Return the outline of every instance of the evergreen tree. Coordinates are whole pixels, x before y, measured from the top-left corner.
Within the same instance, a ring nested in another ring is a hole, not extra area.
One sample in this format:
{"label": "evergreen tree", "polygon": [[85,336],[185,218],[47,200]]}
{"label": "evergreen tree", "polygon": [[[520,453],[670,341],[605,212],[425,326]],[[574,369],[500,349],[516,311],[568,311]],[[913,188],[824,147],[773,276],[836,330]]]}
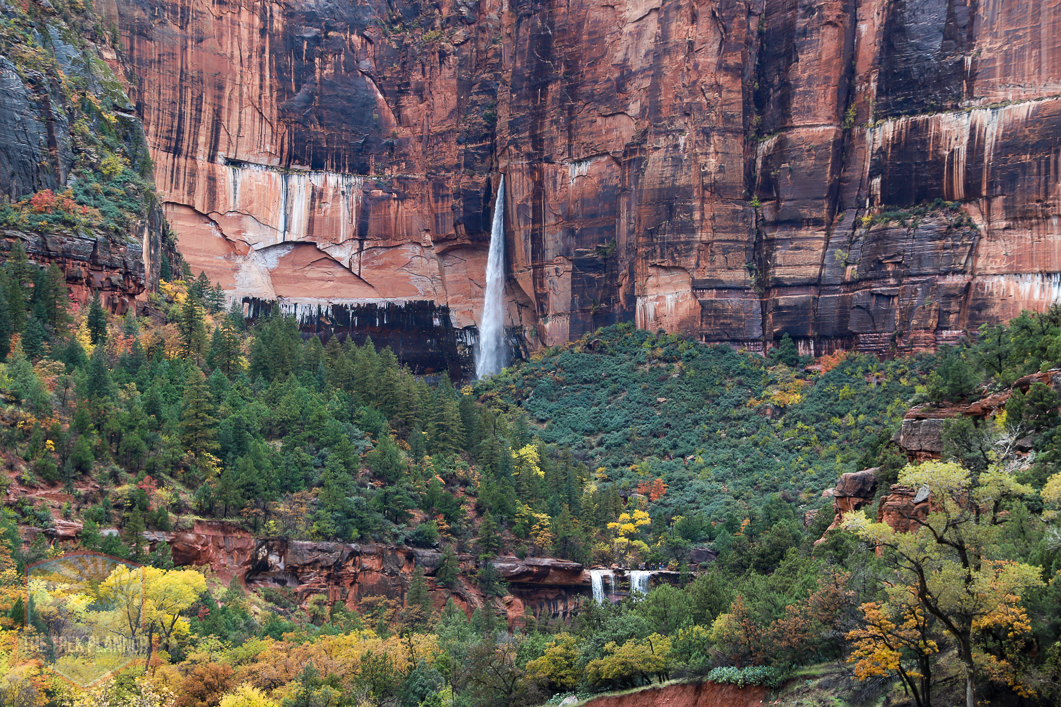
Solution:
{"label": "evergreen tree", "polygon": [[128,516],[125,527],[125,540],[131,551],[131,555],[132,559],[141,559],[143,552],[143,534],[146,528],[143,516],[139,508],[134,507]]}
{"label": "evergreen tree", "polygon": [[93,346],[106,341],[107,335],[107,316],[100,299],[99,291],[96,291],[90,304],[86,322]]}
{"label": "evergreen tree", "polygon": [[470,452],[474,451],[482,440],[481,419],[472,395],[460,395],[458,405],[460,417],[465,436],[463,449]]}
{"label": "evergreen tree", "polygon": [[400,364],[390,347],[385,347],[379,357],[379,378],[377,384],[376,398],[379,408],[389,420],[396,419],[400,406]]}
{"label": "evergreen tree", "polygon": [[501,538],[499,534],[497,524],[489,510],[483,513],[480,524],[477,540],[477,544],[480,558],[493,557],[497,555],[501,548]]}
{"label": "evergreen tree", "polygon": [[772,353],[774,359],[787,366],[794,367],[798,365],[800,356],[797,348],[790,335],[786,332],[781,338],[777,348]]}
{"label": "evergreen tree", "polygon": [[215,285],[205,296],[208,311],[212,314],[220,313],[224,307],[225,298],[224,291],[219,283],[215,283]]}
{"label": "evergreen tree", "polygon": [[[14,329],[9,309],[9,305],[6,297],[0,296],[0,362],[4,362],[11,350],[11,339]],[[1,295],[3,290],[0,290]]]}
{"label": "evergreen tree", "polygon": [[214,415],[214,403],[204,376],[197,368],[193,368],[186,382],[181,411],[180,440],[183,447],[197,458],[204,453],[213,453],[218,450],[216,426],[216,419]]}
{"label": "evergreen tree", "polygon": [[[461,419],[459,407],[453,396],[445,394],[445,390],[440,384],[439,392],[436,397],[434,413],[430,429],[430,441],[432,453],[457,453],[463,448],[465,441],[465,435]],[[444,378],[444,383],[449,380]]]}
{"label": "evergreen tree", "polygon": [[396,484],[403,475],[404,467],[398,447],[389,436],[382,436],[376,448],[367,454],[365,460],[374,475],[389,484]]}
{"label": "evergreen tree", "polygon": [[72,465],[75,470],[81,473],[86,473],[90,472],[95,459],[88,435],[82,433],[75,443],[69,458]]}
{"label": "evergreen tree", "polygon": [[210,289],[210,285],[209,280],[204,271],[201,271],[199,276],[188,286],[188,293],[189,297],[194,298],[197,304],[201,306],[205,305],[205,298],[206,294]]}
{"label": "evergreen tree", "polygon": [[31,360],[36,360],[45,355],[46,351],[45,347],[46,333],[41,323],[35,315],[31,315],[28,319],[25,328],[22,339],[22,344],[24,352]]}
{"label": "evergreen tree", "polygon": [[378,400],[377,395],[379,383],[379,357],[375,349],[372,339],[368,337],[364,346],[359,349],[353,367],[353,380],[354,392],[367,404],[375,404]]}
{"label": "evergreen tree", "polygon": [[16,240],[9,253],[5,269],[7,276],[7,286],[6,297],[13,328],[15,332],[21,332],[24,328],[27,314],[31,300],[33,281],[32,266],[28,260],[25,250],[20,240]]}
{"label": "evergreen tree", "polygon": [[452,588],[457,586],[459,575],[459,569],[458,558],[452,547],[448,546],[444,550],[441,559],[440,565],[436,573],[436,581],[440,584],[447,587]]}
{"label": "evergreen tree", "polygon": [[76,337],[71,337],[59,353],[58,358],[65,364],[68,373],[87,365],[89,361],[84,349]]}
{"label": "evergreen tree", "polygon": [[428,590],[424,572],[422,567],[417,567],[414,571],[406,597],[407,622],[415,629],[421,629],[428,625],[432,612],[432,603]]}
{"label": "evergreen tree", "polygon": [[204,354],[206,347],[206,332],[202,308],[191,295],[185,299],[178,321],[178,329],[181,343],[180,352],[183,357],[197,359]]}
{"label": "evergreen tree", "polygon": [[[99,346],[94,350],[87,367],[85,381],[85,395],[92,409],[93,414],[102,414],[107,402],[112,398],[114,388],[106,353],[103,347]],[[102,420],[96,419],[97,424]]]}
{"label": "evergreen tree", "polygon": [[41,323],[50,327],[56,332],[61,333],[65,331],[70,322],[70,316],[68,310],[68,294],[65,275],[53,262],[47,269],[40,270],[34,290],[35,309],[40,312]]}
{"label": "evergreen tree", "polygon": [[209,365],[220,370],[226,375],[230,375],[240,370],[240,359],[242,354],[239,334],[233,322],[229,317],[225,317],[214,329],[211,339],[207,360]]}
{"label": "evergreen tree", "polygon": [[321,489],[318,495],[318,507],[313,528],[316,535],[321,538],[345,540],[352,539],[350,518],[354,510],[350,500],[354,493],[353,483],[347,470],[337,454],[331,454],[327,462],[322,477]]}

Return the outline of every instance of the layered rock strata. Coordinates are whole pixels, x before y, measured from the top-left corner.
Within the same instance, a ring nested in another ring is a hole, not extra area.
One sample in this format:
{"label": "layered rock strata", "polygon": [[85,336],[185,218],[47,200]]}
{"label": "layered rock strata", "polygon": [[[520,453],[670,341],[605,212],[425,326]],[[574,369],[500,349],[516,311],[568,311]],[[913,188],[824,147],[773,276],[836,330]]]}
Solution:
{"label": "layered rock strata", "polygon": [[472,327],[481,302],[493,196],[498,172],[507,176],[508,322],[532,344],[556,344],[617,320],[760,348],[786,332],[817,354],[841,346],[888,353],[935,346],[981,324],[1046,306],[1061,293],[1057,163],[1061,134],[1061,2],[826,0],[631,0],[617,4],[553,0],[325,3],[210,0],[206,3],[109,0],[103,12],[120,30],[138,113],[144,120],[166,209],[188,261],[237,297],[279,298],[294,304],[426,301],[448,309],[453,328]]}
{"label": "layered rock strata", "polygon": [[[208,566],[224,581],[240,580],[247,587],[281,587],[293,591],[300,604],[315,595],[325,596],[330,603],[341,602],[354,610],[362,598],[379,596],[403,602],[416,567],[424,570],[430,594],[438,610],[451,598],[468,613],[482,607],[504,615],[513,624],[523,621],[526,611],[539,618],[568,618],[589,593],[589,581],[579,564],[550,558],[520,559],[502,556],[493,562],[509,589],[504,599],[484,596],[477,586],[462,580],[450,588],[437,583],[434,577],[441,563],[441,552],[400,546],[257,539],[245,531],[224,524],[202,523],[185,532],[152,531],[144,534],[152,547],[163,541],[169,545],[175,564],[185,566]],[[462,576],[475,572],[474,562],[470,556],[459,557]]]}
{"label": "layered rock strata", "polygon": [[928,405],[915,406],[906,413],[895,441],[911,461],[939,458],[943,450],[943,429],[947,420],[962,416],[984,421],[1003,409],[1013,390],[1019,390],[1025,394],[1034,382],[1050,386],[1056,393],[1061,393],[1061,370],[1053,369],[1048,371],[1025,376],[1017,380],[1010,389],[986,396],[966,405],[950,405],[938,408]]}
{"label": "layered rock strata", "polygon": [[[155,210],[140,227],[142,238],[138,241],[114,241],[105,235],[66,233],[44,234],[0,229],[0,259],[4,259],[16,241],[21,242],[30,260],[40,266],[57,265],[64,274],[71,299],[82,306],[87,305],[96,292],[100,292],[102,304],[113,312],[123,315],[135,304],[135,300],[153,286],[147,264],[158,259],[160,253],[161,213]],[[144,251],[144,245],[150,250],[146,257]],[[154,272],[155,284],[159,275]]]}

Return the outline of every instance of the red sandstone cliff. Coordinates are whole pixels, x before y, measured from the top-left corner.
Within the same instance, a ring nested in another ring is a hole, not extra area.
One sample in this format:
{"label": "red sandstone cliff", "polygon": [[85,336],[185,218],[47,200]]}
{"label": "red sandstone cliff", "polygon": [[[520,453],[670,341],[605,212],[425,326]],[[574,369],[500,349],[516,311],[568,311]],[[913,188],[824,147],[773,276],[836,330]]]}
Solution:
{"label": "red sandstone cliff", "polygon": [[155,160],[157,182],[186,258],[234,294],[300,303],[430,301],[459,328],[473,324],[481,297],[496,173],[507,175],[508,315],[533,344],[562,342],[603,324],[625,321],[754,346],[787,332],[818,352],[839,345],[882,351],[934,346],[969,328],[1051,302],[1061,281],[1056,157],[1061,141],[1061,0],[1031,3],[857,0],[639,0],[616,4],[442,0],[437,3],[266,3],[261,0],[212,0],[206,3],[107,0],[103,12],[120,30],[134,98]]}
{"label": "red sandstone cliff", "polygon": [[584,707],[757,707],[763,704],[768,692],[764,687],[749,687],[739,688],[733,685],[718,684],[705,682],[676,684],[642,690],[624,695],[599,697],[586,703]]}

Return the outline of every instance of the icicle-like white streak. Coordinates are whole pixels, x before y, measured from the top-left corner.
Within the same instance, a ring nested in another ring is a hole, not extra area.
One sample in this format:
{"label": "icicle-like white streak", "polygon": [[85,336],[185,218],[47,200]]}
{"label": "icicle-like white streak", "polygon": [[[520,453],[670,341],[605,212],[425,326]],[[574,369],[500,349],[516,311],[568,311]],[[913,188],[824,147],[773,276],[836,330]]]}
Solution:
{"label": "icicle-like white streak", "polygon": [[479,344],[476,359],[476,376],[480,378],[496,373],[504,368],[506,361],[506,349],[504,337],[504,286],[505,280],[504,263],[504,178],[502,175],[499,184],[494,211],[486,275],[486,290],[479,330]]}

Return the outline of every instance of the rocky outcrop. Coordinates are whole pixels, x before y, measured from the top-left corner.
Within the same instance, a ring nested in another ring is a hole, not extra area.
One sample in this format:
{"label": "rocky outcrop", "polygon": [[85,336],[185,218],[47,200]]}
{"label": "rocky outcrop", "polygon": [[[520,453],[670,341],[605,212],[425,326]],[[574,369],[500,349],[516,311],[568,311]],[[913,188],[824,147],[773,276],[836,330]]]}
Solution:
{"label": "rocky outcrop", "polygon": [[931,510],[930,495],[927,488],[915,489],[899,485],[892,485],[889,494],[882,499],[878,508],[877,521],[886,523],[898,532],[913,532],[919,529]]}
{"label": "rocky outcrop", "polygon": [[427,302],[448,312],[450,327],[471,327],[482,296],[489,227],[498,173],[506,174],[508,321],[531,345],[559,343],[618,320],[757,348],[788,332],[807,353],[846,347],[886,353],[933,347],[983,323],[1046,307],[1061,291],[1061,250],[1055,228],[1059,187],[1051,169],[1061,138],[1061,0],[1034,3],[748,0],[600,3],[543,0],[421,3],[293,3],[107,0],[105,25],[116,24],[133,80],[128,85],[146,129],[166,210],[194,272],[204,270],[236,297],[279,298],[294,305]]}
{"label": "rocky outcrop", "polygon": [[450,598],[469,613],[482,607],[506,616],[512,625],[522,622],[527,611],[540,618],[569,618],[589,592],[589,582],[580,564],[551,558],[531,558],[499,557],[493,564],[508,585],[508,594],[502,598],[484,596],[477,586],[463,579],[477,571],[472,557],[464,555],[459,558],[462,579],[453,587],[445,587],[434,580],[442,559],[440,551],[388,545],[295,541],[280,539],[257,539],[241,529],[226,524],[202,522],[188,530],[176,532],[151,531],[144,534],[153,549],[161,541],[169,544],[175,565],[208,566],[226,583],[236,579],[248,587],[280,587],[292,590],[301,603],[316,595],[324,595],[331,602],[342,602],[353,610],[364,597],[381,596],[402,602],[416,568],[423,569],[434,604],[440,611]]}
{"label": "rocky outcrop", "polygon": [[838,528],[842,522],[844,514],[862,509],[873,501],[877,492],[876,467],[856,472],[842,474],[840,480],[830,494],[834,501],[834,519],[825,532]]}
{"label": "rocky outcrop", "polygon": [[898,434],[895,440],[902,451],[913,461],[939,458],[943,450],[943,429],[947,420],[962,416],[978,420],[986,420],[1004,408],[1013,390],[1028,391],[1032,384],[1037,382],[1049,386],[1056,392],[1061,393],[1061,370],[1053,369],[1022,377],[1017,380],[1010,389],[984,396],[968,404],[948,405],[940,407],[921,405],[911,408],[905,415]]}
{"label": "rocky outcrop", "polygon": [[84,306],[91,300],[95,292],[99,292],[104,306],[118,314],[126,314],[137,298],[153,286],[146,265],[152,259],[144,255],[144,245],[154,249],[156,263],[160,246],[158,234],[161,230],[161,214],[155,210],[148,221],[141,224],[142,238],[138,241],[116,242],[104,235],[69,233],[44,234],[0,229],[0,259],[6,259],[6,254],[16,241],[21,241],[29,259],[41,266],[57,265],[64,274],[71,299]]}

